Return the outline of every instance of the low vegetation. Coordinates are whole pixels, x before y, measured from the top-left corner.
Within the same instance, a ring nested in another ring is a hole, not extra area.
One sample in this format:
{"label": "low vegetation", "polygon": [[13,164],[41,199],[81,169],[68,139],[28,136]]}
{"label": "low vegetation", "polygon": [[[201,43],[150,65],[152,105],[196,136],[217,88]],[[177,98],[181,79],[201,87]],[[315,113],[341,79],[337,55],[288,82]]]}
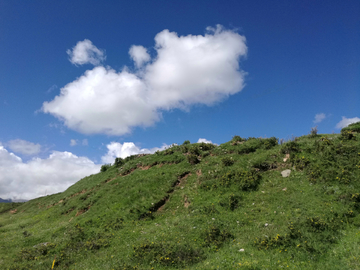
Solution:
{"label": "low vegetation", "polygon": [[[135,155],[124,159],[118,158],[111,164],[104,165],[99,173],[84,178],[61,193],[35,199],[25,203],[0,203],[0,269],[52,269],[99,269],[325,269],[360,269],[360,122],[341,130],[341,134],[317,134],[317,130],[307,135],[279,144],[277,138],[243,138],[235,135],[231,141],[218,146],[202,143],[192,144],[188,141],[151,155]],[[280,172],[291,169],[290,176],[284,178]]]}

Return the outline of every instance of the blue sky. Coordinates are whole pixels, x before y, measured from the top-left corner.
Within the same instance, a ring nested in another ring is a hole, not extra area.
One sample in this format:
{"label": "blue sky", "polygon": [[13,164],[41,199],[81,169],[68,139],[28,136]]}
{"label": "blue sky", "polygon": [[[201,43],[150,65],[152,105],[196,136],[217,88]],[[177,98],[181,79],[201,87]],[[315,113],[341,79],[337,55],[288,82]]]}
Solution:
{"label": "blue sky", "polygon": [[101,164],[109,162],[115,157],[144,152],[152,152],[162,147],[188,140],[194,143],[201,138],[218,144],[228,141],[235,135],[243,137],[270,137],[287,138],[309,134],[311,127],[318,126],[319,133],[339,132],[341,127],[360,120],[360,1],[107,1],[106,1],[0,1],[0,198],[27,199],[62,191],[81,178],[98,171]]}

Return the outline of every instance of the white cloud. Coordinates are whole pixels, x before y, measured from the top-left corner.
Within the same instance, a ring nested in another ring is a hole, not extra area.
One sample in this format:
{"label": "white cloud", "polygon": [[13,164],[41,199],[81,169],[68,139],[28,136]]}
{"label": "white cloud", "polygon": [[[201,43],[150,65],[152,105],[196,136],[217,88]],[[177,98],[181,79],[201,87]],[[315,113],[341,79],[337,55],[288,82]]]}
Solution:
{"label": "white cloud", "polygon": [[337,123],[336,127],[337,129],[341,129],[348,126],[350,124],[355,123],[360,121],[360,118],[358,117],[351,118],[347,118],[343,116],[341,121],[338,123]]}
{"label": "white cloud", "polygon": [[159,150],[160,151],[161,151],[170,147],[172,146],[170,146],[165,144],[164,143],[162,147],[156,147],[149,149],[144,148],[142,149],[134,144],[133,142],[126,142],[122,144],[117,142],[111,142],[111,143],[107,145],[108,151],[106,155],[105,155],[101,158],[103,163],[114,163],[115,158],[118,157],[125,158],[132,155],[141,154],[150,154],[154,153]]}
{"label": "white cloud", "polygon": [[101,62],[105,60],[106,56],[104,50],[101,50],[94,46],[90,40],[86,39],[83,41],[79,41],[76,45],[72,50],[67,50],[67,53],[70,57],[70,62],[76,65],[81,65],[90,63],[91,64],[96,66],[97,65],[101,64]]}
{"label": "white cloud", "polygon": [[97,133],[103,133],[111,135],[115,135],[129,133],[131,127],[138,126],[150,126],[159,120],[159,115],[151,104],[146,101],[147,90],[143,82],[136,75],[132,74],[125,70],[118,73],[114,70],[101,67],[97,67],[92,70],[87,70],[83,76],[61,89],[61,94],[52,101],[44,103],[42,110],[46,113],[50,113],[64,121],[65,125],[70,128],[86,134]]}
{"label": "white cloud", "polygon": [[76,146],[77,144],[77,140],[73,139],[71,139],[70,142],[70,146]]}
{"label": "white cloud", "polygon": [[141,46],[133,46],[129,53],[137,65],[145,64],[144,68],[138,73],[131,73],[126,67],[121,71],[117,72],[109,67],[99,67],[86,71],[84,75],[63,87],[60,94],[53,101],[43,103],[42,111],[53,115],[62,120],[67,127],[86,134],[101,133],[112,135],[121,135],[130,132],[133,127],[140,126],[145,127],[153,125],[161,119],[161,110],[169,110],[175,108],[185,109],[195,103],[210,105],[242,90],[244,86],[244,79],[245,73],[239,67],[239,58],[246,55],[247,49],[244,37],[233,31],[217,26],[217,28],[207,28],[206,34],[195,36],[191,35],[179,37],[176,33],[165,30],[156,35],[155,42],[156,57],[149,61],[147,51]]}
{"label": "white cloud", "polygon": [[[199,138],[197,142],[197,143],[201,143],[214,144],[213,142],[204,138]],[[215,145],[217,145],[216,143]]]}
{"label": "white cloud", "polygon": [[131,57],[135,63],[135,65],[139,68],[145,63],[149,61],[150,61],[151,57],[150,56],[147,52],[146,48],[142,47],[144,46],[138,46],[134,45],[130,47],[129,53]]}
{"label": "white cloud", "polygon": [[88,146],[88,140],[87,139],[83,139],[82,144],[84,146]]}
{"label": "white cloud", "polygon": [[12,153],[10,153],[2,146],[0,146],[0,198],[10,198],[14,200],[19,199],[28,199],[64,191],[67,188],[85,176],[99,172],[101,166],[95,164],[86,157],[79,157],[69,152],[59,152],[55,151],[46,159],[35,158],[25,163],[18,157]]}
{"label": "white cloud", "polygon": [[315,115],[315,119],[314,119],[313,123],[319,123],[323,121],[326,117],[327,116],[323,113],[320,113]]}
{"label": "white cloud", "polygon": [[7,145],[12,151],[25,155],[34,155],[38,154],[41,150],[41,145],[39,144],[34,144],[34,143],[19,139],[15,139],[17,140],[12,140],[7,143]]}

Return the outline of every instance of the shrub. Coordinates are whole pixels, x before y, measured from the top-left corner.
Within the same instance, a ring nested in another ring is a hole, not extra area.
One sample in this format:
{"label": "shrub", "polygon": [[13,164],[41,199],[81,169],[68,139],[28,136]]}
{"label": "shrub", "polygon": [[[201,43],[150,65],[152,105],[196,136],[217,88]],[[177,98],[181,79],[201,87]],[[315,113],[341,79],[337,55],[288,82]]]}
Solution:
{"label": "shrub", "polygon": [[284,154],[288,154],[295,153],[300,151],[300,147],[298,143],[294,141],[289,141],[291,142],[288,142],[284,144],[283,145],[281,149],[281,153]]}
{"label": "shrub", "polygon": [[190,164],[193,165],[200,163],[200,160],[199,160],[197,155],[193,154],[191,154],[187,156],[187,159]]}
{"label": "shrub", "polygon": [[266,149],[270,149],[275,146],[278,145],[278,138],[274,137],[270,137],[272,138],[264,139],[262,140],[264,148]]}
{"label": "shrub", "polygon": [[205,259],[202,251],[198,249],[195,249],[189,245],[183,244],[177,244],[166,242],[151,242],[147,241],[144,243],[134,247],[133,258],[134,259],[139,261],[146,262],[151,264],[155,263],[167,266],[172,266],[188,264],[193,264]]}
{"label": "shrub", "polygon": [[201,151],[199,147],[195,145],[193,145],[193,146],[189,148],[189,153],[194,155],[199,156],[201,153]]}
{"label": "shrub", "polygon": [[115,158],[114,166],[115,165],[117,167],[119,167],[124,164],[124,159],[120,158],[122,157],[119,157]]}
{"label": "shrub", "polygon": [[341,140],[350,140],[354,138],[354,136],[351,131],[347,130],[342,130],[341,133]]}
{"label": "shrub", "polygon": [[189,140],[185,140],[182,145],[189,145],[190,143],[190,141]]}
{"label": "shrub", "polygon": [[111,166],[111,164],[105,164],[101,166],[100,172],[104,172],[108,170],[106,169],[109,169]]}
{"label": "shrub", "polygon": [[229,239],[233,238],[233,235],[229,232],[226,230],[222,230],[217,226],[211,225],[203,232],[204,244],[206,246],[215,246],[215,248],[218,248],[222,246],[224,242],[228,240]]}
{"label": "shrub", "polygon": [[234,145],[235,144],[242,142],[247,140],[246,139],[239,137],[241,136],[236,135],[234,136],[233,137],[231,141]]}
{"label": "shrub", "polygon": [[239,204],[241,200],[241,197],[237,195],[232,194],[220,201],[220,206],[221,206],[232,211],[239,207]]}
{"label": "shrub", "polygon": [[360,120],[359,122],[353,123],[342,129],[341,132],[345,131],[356,132],[360,132]]}
{"label": "shrub", "polygon": [[199,147],[202,151],[206,151],[211,150],[216,147],[215,145],[210,143],[206,143],[202,142],[203,143],[200,143]]}
{"label": "shrub", "polygon": [[307,158],[303,156],[301,157],[293,156],[292,158],[291,156],[291,160],[293,167],[294,165],[296,169],[301,170],[302,170],[310,164],[310,160]]}
{"label": "shrub", "polygon": [[231,157],[225,156],[227,157],[222,158],[222,160],[221,160],[223,165],[226,166],[230,166],[234,164],[234,159],[233,161],[232,157]]}
{"label": "shrub", "polygon": [[255,190],[260,182],[261,177],[260,176],[255,170],[250,170],[238,169],[240,170],[232,171],[228,172],[221,177],[220,180],[220,185],[224,187],[229,187],[234,184],[238,186],[240,190],[246,191],[251,190]]}

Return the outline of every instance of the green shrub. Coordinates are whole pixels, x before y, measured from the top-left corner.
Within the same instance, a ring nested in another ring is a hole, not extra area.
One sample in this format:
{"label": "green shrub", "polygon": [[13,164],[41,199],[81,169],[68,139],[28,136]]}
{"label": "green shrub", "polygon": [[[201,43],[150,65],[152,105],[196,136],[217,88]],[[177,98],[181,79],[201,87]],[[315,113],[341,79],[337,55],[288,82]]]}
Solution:
{"label": "green shrub", "polygon": [[236,135],[234,137],[233,135],[232,141],[231,139],[232,144],[236,144],[241,142],[246,141],[246,139],[239,137],[241,136]]}
{"label": "green shrub", "polygon": [[296,153],[300,151],[300,147],[298,143],[294,141],[289,141],[291,142],[288,142],[282,145],[282,146],[281,150],[280,150],[282,154],[287,154]]}
{"label": "green shrub", "polygon": [[294,165],[297,170],[303,170],[305,168],[310,164],[310,160],[304,156],[299,157],[294,155],[292,155],[290,160],[291,160],[293,167]]}
{"label": "green shrub", "polygon": [[168,267],[173,266],[180,266],[186,264],[194,264],[206,258],[203,253],[200,249],[196,249],[191,246],[187,244],[176,244],[172,242],[153,242],[147,241],[134,247],[134,251],[132,257],[134,260],[139,261],[145,263],[154,264],[158,264],[163,265]]}
{"label": "green shrub", "polygon": [[205,143],[203,142],[199,144],[199,148],[203,151],[208,151],[214,149],[216,146],[215,145],[210,143]]}
{"label": "green shrub", "polygon": [[241,200],[241,197],[237,195],[233,194],[230,194],[230,195],[221,200],[219,204],[226,209],[233,211],[237,208],[238,208]]}
{"label": "green shrub", "polygon": [[340,139],[343,140],[350,140],[354,138],[355,137],[352,132],[348,130],[344,130],[344,132],[342,129],[341,134],[341,135]]}
{"label": "green shrub", "polygon": [[239,187],[239,189],[245,191],[252,190],[256,190],[257,187],[260,182],[261,177],[260,176],[255,170],[251,170],[237,169],[239,170],[230,171],[225,174],[221,177],[219,181],[221,186],[226,187],[230,187],[231,185],[235,185]]}
{"label": "green shrub", "polygon": [[341,132],[345,131],[356,132],[360,132],[360,120],[359,122],[353,123],[342,129]]}
{"label": "green shrub", "polygon": [[118,157],[116,158],[115,159],[114,165],[117,167],[119,167],[125,163],[124,161],[125,160],[120,157]]}
{"label": "green shrub", "polygon": [[111,164],[105,164],[101,166],[100,172],[104,172],[108,170],[106,169],[109,169],[111,166]]}
{"label": "green shrub", "polygon": [[189,154],[188,156],[187,154],[187,159],[190,164],[193,165],[200,163],[200,160],[199,160],[197,155],[193,154]]}
{"label": "green shrub", "polygon": [[190,141],[189,140],[185,140],[182,145],[189,145],[190,143]]}
{"label": "green shrub", "polygon": [[229,157],[227,156],[221,159],[223,165],[226,166],[232,166],[234,163],[234,159],[233,161],[232,157]]}
{"label": "green shrub", "polygon": [[189,153],[194,155],[199,156],[201,154],[201,150],[200,149],[197,145],[193,145],[193,146],[189,148]]}
{"label": "green shrub", "polygon": [[262,139],[263,146],[266,150],[270,149],[275,146],[278,145],[278,138],[274,137],[273,137],[266,139]]}
{"label": "green shrub", "polygon": [[213,246],[216,248],[218,248],[222,246],[224,242],[234,237],[231,233],[226,230],[221,230],[218,226],[212,225],[211,225],[202,233],[202,237],[204,240],[204,246]]}

